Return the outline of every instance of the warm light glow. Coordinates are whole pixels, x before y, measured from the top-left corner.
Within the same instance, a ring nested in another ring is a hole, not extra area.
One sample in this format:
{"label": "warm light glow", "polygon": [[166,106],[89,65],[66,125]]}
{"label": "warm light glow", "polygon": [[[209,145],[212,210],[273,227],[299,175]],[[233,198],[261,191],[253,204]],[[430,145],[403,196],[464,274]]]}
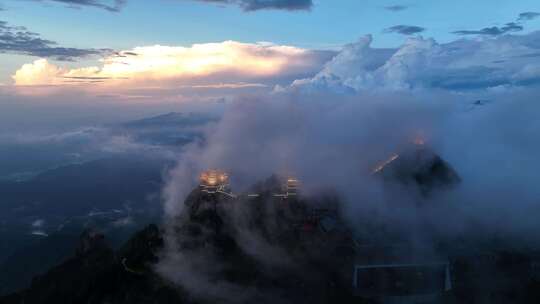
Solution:
{"label": "warm light glow", "polygon": [[225,172],[217,170],[209,170],[202,173],[201,172],[200,178],[200,182],[202,186],[209,186],[211,187],[220,186],[224,185],[228,183],[228,176]]}
{"label": "warm light glow", "polygon": [[287,181],[287,186],[290,187],[297,187],[299,184],[299,180],[294,178],[288,178]]}
{"label": "warm light glow", "polygon": [[61,84],[60,80],[56,78],[57,75],[61,75],[67,72],[54,65],[49,63],[46,59],[41,59],[29,64],[24,64],[12,77],[17,85],[48,85]]}
{"label": "warm light glow", "polygon": [[33,85],[102,84],[125,85],[139,81],[158,81],[174,79],[189,79],[217,74],[224,74],[241,75],[254,77],[275,75],[292,66],[307,64],[310,51],[294,47],[263,44],[251,44],[232,41],[226,41],[219,43],[195,44],[190,47],[152,46],[138,47],[128,51],[123,51],[102,59],[102,67],[95,66],[73,69],[59,67],[43,59],[38,60],[33,63],[23,65],[12,77],[16,85]]}

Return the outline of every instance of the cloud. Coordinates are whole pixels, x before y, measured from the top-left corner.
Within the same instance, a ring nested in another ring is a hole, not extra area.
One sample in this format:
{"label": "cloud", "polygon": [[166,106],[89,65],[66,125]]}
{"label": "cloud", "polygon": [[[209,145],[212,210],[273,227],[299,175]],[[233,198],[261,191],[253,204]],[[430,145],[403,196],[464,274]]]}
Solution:
{"label": "cloud", "polygon": [[60,3],[65,4],[76,7],[83,7],[81,6],[90,7],[94,7],[102,9],[113,12],[117,12],[121,10],[124,6],[128,0],[109,0],[111,1],[105,0],[30,0],[37,2],[43,2],[47,1]]}
{"label": "cloud", "polygon": [[404,35],[410,35],[419,33],[425,31],[425,28],[417,26],[405,25],[398,25],[390,27],[384,30],[384,32],[389,33],[398,33]]}
{"label": "cloud", "polygon": [[294,81],[291,88],[306,91],[322,91],[329,90],[345,92],[380,90],[407,90],[440,89],[456,91],[499,89],[540,84],[539,64],[530,60],[530,55],[538,53],[540,46],[538,42],[540,32],[534,32],[526,35],[514,35],[498,36],[480,39],[462,39],[447,43],[438,43],[433,39],[425,39],[421,37],[410,38],[397,49],[381,49],[371,47],[372,37],[366,36],[356,43],[348,45],[337,55],[314,77]]}
{"label": "cloud", "polygon": [[525,12],[520,14],[519,15],[515,22],[510,22],[501,27],[496,26],[488,27],[483,28],[479,30],[463,30],[451,32],[454,34],[463,35],[479,35],[496,36],[514,32],[524,31],[524,27],[522,23],[524,21],[532,20],[540,16],[540,13],[534,12]]}
{"label": "cloud", "polygon": [[[376,222],[391,230],[399,231],[400,235],[428,247],[441,235],[476,241],[497,238],[512,244],[523,240],[525,244],[540,244],[536,214],[539,190],[535,183],[539,167],[536,160],[540,146],[534,139],[540,125],[536,114],[540,108],[536,101],[539,91],[540,65],[526,56],[538,53],[540,32],[523,35],[509,35],[458,40],[448,43],[439,43],[433,39],[409,38],[399,49],[372,48],[372,36],[367,36],[346,46],[313,77],[295,81],[291,87],[271,95],[257,95],[238,98],[226,108],[221,120],[207,131],[204,145],[190,145],[179,158],[177,167],[170,174],[163,195],[166,215],[173,219],[184,211],[184,200],[196,185],[199,172],[211,168],[220,168],[230,173],[233,192],[240,193],[251,185],[273,174],[293,174],[302,181],[301,196],[320,197],[321,189],[333,189],[339,197],[339,209],[354,231],[366,233],[366,223]],[[409,147],[408,142],[419,133],[425,135],[429,147],[456,169],[464,182],[451,191],[438,191],[428,198],[422,198],[413,188],[387,184],[369,174],[374,165]],[[161,274],[191,291],[208,296],[222,295],[219,280],[202,280],[204,265],[216,265],[196,254],[195,262],[174,250],[167,250],[158,267]],[[473,100],[491,100],[473,111],[467,110]],[[175,229],[168,229],[166,241],[175,244]],[[249,247],[249,242],[238,238],[241,248]],[[252,257],[269,250],[263,249],[258,252],[248,252]]]}
{"label": "cloud", "polygon": [[[420,233],[425,236],[440,233],[456,236],[468,229],[467,237],[505,235],[501,238],[513,243],[518,237],[538,242],[537,199],[540,191],[534,182],[539,168],[535,160],[540,150],[540,145],[530,139],[535,137],[539,124],[536,114],[539,106],[535,100],[539,90],[533,88],[523,94],[489,93],[484,96],[496,101],[478,111],[466,112],[460,110],[460,105],[467,103],[468,95],[442,91],[390,93],[386,92],[342,95],[327,91],[320,93],[290,93],[273,96],[257,96],[240,99],[228,109],[215,127],[208,130],[206,144],[190,146],[178,160],[178,166],[171,174],[164,191],[166,214],[172,218],[183,212],[184,200],[197,183],[197,176],[200,171],[210,168],[220,168],[230,173],[232,189],[236,194],[274,173],[283,174],[292,173],[302,181],[301,193],[307,197],[318,197],[322,189],[334,189],[340,198],[339,209],[352,226],[362,230],[362,223],[373,219],[373,213],[387,227],[395,228],[405,235]],[[421,129],[425,134],[429,147],[451,164],[463,178],[463,184],[452,191],[442,191],[429,198],[421,199],[413,188],[387,187],[370,174],[370,169],[380,161],[409,147],[408,143]],[[178,275],[187,270],[178,268],[186,264],[168,264],[168,274]],[[428,232],[415,230],[419,222],[432,228]],[[422,208],[412,208],[421,202]]]}
{"label": "cloud", "polygon": [[195,1],[209,3],[223,4],[230,5],[237,5],[241,7],[244,11],[253,11],[269,9],[294,11],[297,10],[310,10],[313,6],[312,0],[192,0]]}
{"label": "cloud", "polygon": [[77,84],[92,82],[102,83],[124,87],[158,85],[165,87],[183,85],[203,86],[227,83],[259,83],[251,80],[274,79],[282,77],[294,77],[300,74],[311,73],[319,69],[335,53],[329,52],[308,50],[294,47],[268,44],[253,44],[228,41],[219,43],[195,44],[189,47],[159,46],[138,47],[132,50],[117,53],[101,59],[102,66],[94,66],[71,69],[57,66],[43,59],[22,66],[13,76],[16,85],[65,85],[73,82]]}
{"label": "cloud", "polygon": [[518,21],[523,21],[532,20],[537,18],[540,17],[540,13],[536,12],[524,12],[519,15]]}
{"label": "cloud", "polygon": [[494,26],[492,27],[488,27],[478,30],[464,30],[456,31],[452,32],[452,33],[460,35],[488,35],[495,36],[505,34],[511,32],[518,32],[523,30],[524,28],[523,26],[519,24],[514,22],[511,22],[501,27]]}
{"label": "cloud", "polygon": [[100,55],[111,51],[112,50],[98,49],[88,49],[70,48],[57,46],[57,43],[53,41],[41,38],[39,34],[30,31],[26,28],[21,26],[12,26],[4,21],[0,21],[0,53],[10,53],[27,55],[47,58],[51,58],[62,61],[71,61],[77,58]]}
{"label": "cloud", "polygon": [[405,10],[409,8],[408,6],[402,5],[391,5],[389,6],[385,6],[384,8],[389,11],[397,12]]}

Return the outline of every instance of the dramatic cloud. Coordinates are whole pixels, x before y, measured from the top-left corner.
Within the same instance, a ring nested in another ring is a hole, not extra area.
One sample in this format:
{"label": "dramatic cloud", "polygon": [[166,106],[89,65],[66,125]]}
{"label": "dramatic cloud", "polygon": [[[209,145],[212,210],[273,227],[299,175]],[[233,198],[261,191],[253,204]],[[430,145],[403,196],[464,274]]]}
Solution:
{"label": "dramatic cloud", "polygon": [[175,87],[180,84],[187,84],[201,86],[214,85],[225,86],[224,82],[240,84],[243,88],[248,85],[250,81],[255,80],[285,77],[294,77],[300,74],[312,73],[321,67],[335,53],[311,51],[294,47],[265,44],[252,44],[229,41],[219,43],[196,44],[189,47],[152,46],[146,47],[139,47],[132,50],[117,53],[102,59],[103,65],[73,69],[59,67],[50,63],[46,59],[41,59],[21,67],[13,76],[16,85],[59,85],[71,83],[79,84],[86,83],[102,83],[123,86],[132,86],[136,84],[168,86],[168,82],[173,82]]}
{"label": "dramatic cloud", "polygon": [[[516,240],[520,238],[538,241],[537,200],[540,191],[533,181],[539,167],[535,162],[540,146],[532,141],[538,129],[536,90],[510,95],[498,92],[484,95],[495,102],[476,111],[462,111],[460,106],[468,103],[469,95],[435,91],[417,92],[343,95],[326,92],[319,94],[283,94],[242,99],[229,108],[215,128],[209,129],[206,144],[192,146],[182,155],[164,191],[166,213],[173,218],[182,212],[184,199],[197,184],[198,172],[210,168],[220,168],[230,173],[232,189],[237,193],[274,173],[293,174],[302,180],[302,195],[317,197],[322,189],[334,189],[342,199],[340,209],[353,227],[361,227],[363,221],[372,219],[373,213],[388,225],[398,227],[405,234],[413,232],[417,223],[427,223],[433,230],[420,232],[425,236],[434,233],[458,234],[468,229],[470,238],[483,233],[483,237],[498,234],[512,237],[503,239]],[[411,140],[419,133],[426,137],[428,146],[450,163],[463,178],[463,185],[450,192],[441,191],[428,198],[420,198],[413,188],[386,187],[370,172],[376,164],[394,154],[412,148]],[[412,209],[421,200],[424,208]],[[169,273],[176,273],[174,264],[169,267]]]}
{"label": "dramatic cloud", "polygon": [[39,57],[51,58],[63,61],[70,61],[78,58],[96,55],[102,55],[105,53],[110,52],[110,50],[98,49],[89,49],[69,48],[57,46],[57,43],[53,41],[41,38],[39,34],[30,31],[24,27],[20,26],[10,26],[6,21],[0,21],[0,53],[10,53],[21,54]]}
{"label": "dramatic cloud", "polygon": [[389,5],[391,6],[386,6],[384,7],[386,10],[395,12],[402,11],[408,9],[408,6],[402,5]]}
{"label": "dramatic cloud", "polygon": [[125,4],[127,0],[32,0],[30,1],[43,2],[49,1],[51,2],[55,2],[77,7],[83,6],[87,6],[100,8],[109,11],[113,12],[117,12],[121,10]]}
{"label": "dramatic cloud", "polygon": [[385,30],[384,32],[389,33],[398,33],[404,35],[410,35],[420,33],[426,30],[425,29],[425,28],[417,26],[403,25],[397,25],[386,29]]}
{"label": "dramatic cloud", "polygon": [[289,10],[308,10],[312,8],[313,4],[312,0],[192,0],[195,1],[220,4],[236,5],[240,6],[243,10],[248,11],[253,11],[266,9]]}
{"label": "dramatic cloud", "polygon": [[332,89],[333,91],[348,92],[377,90],[442,89],[457,91],[468,90],[502,89],[511,87],[532,86],[540,83],[540,64],[529,59],[532,55],[539,53],[540,47],[539,40],[540,32],[535,32],[525,35],[507,35],[473,40],[463,39],[443,44],[438,43],[433,39],[425,39],[420,37],[410,38],[400,47],[395,50],[371,48],[372,36],[363,37],[359,42],[345,46],[339,54],[326,64],[325,68],[314,77],[295,81],[292,86],[293,89],[316,91]]}
{"label": "dramatic cloud", "polygon": [[460,35],[488,35],[495,36],[500,35],[511,32],[516,32],[521,31],[525,28],[523,26],[519,24],[514,22],[511,22],[501,27],[494,26],[492,27],[488,27],[478,30],[464,30],[456,31],[452,32],[452,33]]}
{"label": "dramatic cloud", "polygon": [[525,12],[520,14],[518,20],[521,21],[533,20],[534,19],[540,17],[540,13],[536,12]]}
{"label": "dramatic cloud", "polygon": [[[463,39],[442,45],[432,39],[412,38],[397,49],[380,49],[371,47],[372,38],[368,36],[355,43],[347,45],[313,78],[295,81],[291,88],[276,90],[275,94],[239,98],[227,107],[221,120],[207,131],[204,144],[189,145],[179,159],[177,168],[172,171],[163,193],[166,214],[173,223],[184,210],[184,200],[197,185],[197,176],[203,170],[219,167],[231,175],[231,188],[234,193],[241,193],[251,185],[276,173],[282,175],[292,174],[302,181],[300,193],[307,198],[317,197],[328,188],[338,195],[341,214],[358,235],[366,234],[366,223],[380,222],[390,230],[395,230],[418,245],[430,247],[434,239],[441,235],[474,241],[496,238],[502,242],[540,245],[538,214],[539,189],[535,183],[539,168],[537,161],[540,145],[533,140],[540,126],[537,116],[540,75],[539,65],[526,57],[538,53],[540,32],[519,36],[509,35],[471,40]],[[394,154],[417,149],[409,142],[420,134],[426,141],[426,146],[447,161],[460,175],[462,183],[449,191],[438,190],[426,198],[413,187],[380,179],[370,173],[374,167]],[[229,298],[237,290],[200,269],[212,263],[202,255],[185,256],[175,248],[175,229],[167,229],[167,247],[158,266],[159,273],[198,296]],[[272,251],[260,246],[257,252],[247,251],[257,259]],[[250,247],[250,242],[237,238],[241,248]]]}

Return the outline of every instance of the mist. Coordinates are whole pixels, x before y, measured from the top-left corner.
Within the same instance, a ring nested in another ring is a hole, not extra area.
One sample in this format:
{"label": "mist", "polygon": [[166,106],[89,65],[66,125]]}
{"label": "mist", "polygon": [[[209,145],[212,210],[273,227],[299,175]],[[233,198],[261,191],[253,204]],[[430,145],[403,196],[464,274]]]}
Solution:
{"label": "mist", "polygon": [[[231,173],[234,188],[242,191],[255,182],[274,174],[292,174],[302,179],[304,195],[311,195],[322,189],[331,188],[343,195],[352,207],[360,209],[374,207],[381,191],[380,184],[371,174],[371,170],[378,163],[410,146],[417,136],[424,137],[428,146],[453,166],[464,181],[456,192],[475,193],[475,204],[500,211],[508,216],[507,211],[531,207],[539,192],[534,185],[534,176],[539,168],[533,160],[540,149],[533,139],[538,123],[533,114],[538,106],[530,98],[531,92],[511,101],[522,106],[511,106],[503,93],[491,103],[471,110],[464,110],[472,101],[462,96],[446,93],[358,95],[354,96],[332,95],[284,95],[245,97],[226,110],[221,121],[206,134],[207,142],[203,145],[193,145],[184,152],[167,186],[165,207],[168,215],[174,216],[181,212],[182,200],[196,183],[198,172],[208,168],[219,168]],[[504,208],[504,203],[488,203],[500,200],[515,199],[510,208]],[[452,205],[470,208],[470,203],[464,204],[458,200]],[[489,215],[478,210],[480,218]],[[362,201],[361,205],[351,201]]]}
{"label": "mist", "polygon": [[[183,152],[175,169],[171,171],[163,193],[168,235],[173,240],[175,218],[182,216],[185,199],[198,184],[198,173],[209,168],[218,168],[230,173],[233,192],[238,193],[245,191],[252,185],[274,174],[295,176],[302,181],[301,196],[315,198],[330,192],[339,196],[338,207],[342,217],[357,236],[373,233],[365,230],[366,224],[374,221],[396,231],[423,255],[435,255],[436,240],[465,237],[466,242],[500,242],[508,247],[537,248],[540,242],[537,232],[540,227],[536,219],[540,190],[534,184],[540,168],[535,158],[540,152],[540,145],[534,142],[538,121],[535,117],[538,107],[534,99],[535,89],[511,96],[503,93],[485,94],[490,103],[479,105],[468,95],[436,91],[342,95],[333,93],[321,94],[290,92],[264,96],[244,96],[227,108],[220,122],[207,131],[205,144],[193,143]],[[413,140],[420,137],[426,142],[425,146],[455,169],[461,180],[460,184],[450,189],[439,189],[425,197],[413,186],[387,182],[372,174],[373,167],[392,156],[416,149]],[[201,258],[198,254],[179,257],[178,250],[167,247],[158,268],[164,276],[198,294],[190,286],[216,288],[212,280],[193,282],[193,262]],[[284,262],[287,258],[280,258],[280,248],[266,242],[255,232],[246,229],[236,234],[237,242],[264,265],[274,265],[270,256]],[[242,222],[235,219],[232,224],[242,229]],[[230,298],[230,294],[217,293],[216,297]],[[217,261],[209,257],[206,265],[214,265]],[[455,244],[458,251],[462,244]]]}

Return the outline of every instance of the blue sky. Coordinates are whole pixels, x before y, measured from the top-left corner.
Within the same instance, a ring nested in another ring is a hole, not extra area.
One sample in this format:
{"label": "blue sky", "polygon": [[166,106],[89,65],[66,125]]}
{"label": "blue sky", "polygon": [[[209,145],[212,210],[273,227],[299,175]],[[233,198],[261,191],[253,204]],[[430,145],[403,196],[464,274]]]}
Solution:
{"label": "blue sky", "polygon": [[[80,47],[104,47],[124,49],[136,46],[156,44],[174,45],[231,40],[247,42],[265,41],[311,48],[335,47],[355,40],[363,34],[374,34],[374,46],[395,47],[405,38],[397,34],[382,33],[383,29],[400,24],[421,26],[425,28],[424,36],[434,37],[441,42],[455,39],[456,35],[449,32],[464,29],[475,29],[514,21],[519,13],[540,10],[540,4],[533,0],[509,1],[498,0],[412,1],[350,0],[330,1],[316,0],[311,11],[290,11],[267,10],[244,12],[235,6],[222,6],[178,0],[161,0],[157,1],[131,0],[122,11],[115,13],[96,8],[73,9],[61,4],[6,0],[3,5],[9,9],[1,13],[3,19],[15,25],[22,25],[64,45]],[[409,8],[398,12],[387,11],[384,6],[403,5]],[[540,29],[539,19],[529,22],[526,30]]]}

